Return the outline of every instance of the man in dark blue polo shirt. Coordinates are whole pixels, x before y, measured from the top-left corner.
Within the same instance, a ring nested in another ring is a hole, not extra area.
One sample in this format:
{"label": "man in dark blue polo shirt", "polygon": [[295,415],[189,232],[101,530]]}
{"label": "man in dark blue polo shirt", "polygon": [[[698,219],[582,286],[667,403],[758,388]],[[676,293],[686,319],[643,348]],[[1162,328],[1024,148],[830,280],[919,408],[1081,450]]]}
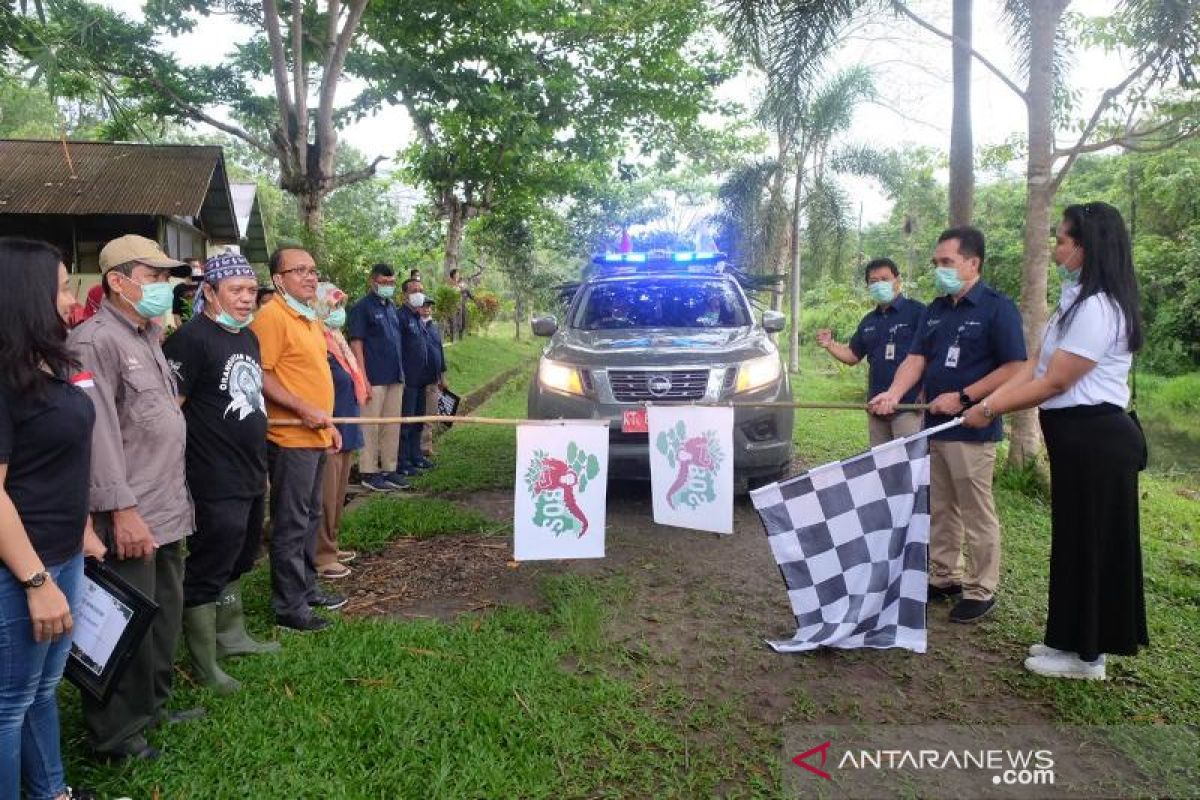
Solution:
{"label": "man in dark blue polo shirt", "polygon": [[[899,399],[923,377],[924,392],[930,402],[925,427],[943,424],[992,393],[1019,369],[1027,357],[1020,315],[1013,301],[979,281],[984,255],[984,235],[974,227],[951,228],[940,235],[933,259],[939,296],[929,305],[921,319],[910,352],[898,370],[890,388],[870,401],[872,413],[890,414]],[[994,608],[1000,561],[1000,529],[992,494],[996,444],[1003,436],[999,418],[989,428],[973,429],[960,426],[932,435],[930,443],[930,599],[963,595],[950,612],[951,622],[978,622]],[[970,559],[969,569],[964,569],[962,551],[964,535]]]}
{"label": "man in dark blue polo shirt", "polygon": [[[406,380],[403,393],[402,416],[424,416],[426,409],[426,387],[439,381],[438,360],[429,343],[429,336],[419,311],[425,304],[422,281],[410,278],[402,283],[405,302],[398,312]],[[402,425],[398,469],[404,475],[413,475],[434,465],[423,456],[421,449],[422,423]]]}
{"label": "man in dark blue polo shirt", "polygon": [[[817,330],[816,342],[838,360],[849,365],[856,365],[865,357],[868,361],[868,399],[889,388],[898,367],[909,351],[924,305],[902,295],[898,268],[890,258],[877,258],[867,264],[864,272],[869,295],[877,306],[861,320],[848,346],[835,341],[829,329]],[[898,411],[888,416],[868,415],[870,445],[874,446],[915,433],[921,429],[922,413],[914,411]],[[900,400],[906,404],[917,402],[920,387],[914,386]]]}
{"label": "man in dark blue polo shirt", "polygon": [[[405,376],[402,358],[399,315],[391,300],[396,288],[393,268],[384,262],[373,265],[370,273],[368,294],[353,306],[348,313],[348,332],[354,354],[365,370],[371,389],[370,398],[362,413],[363,417],[398,417],[401,411]],[[397,454],[401,427],[394,425],[362,425],[364,444],[359,457],[359,466],[362,485],[376,491],[405,488],[409,485],[397,471]]]}

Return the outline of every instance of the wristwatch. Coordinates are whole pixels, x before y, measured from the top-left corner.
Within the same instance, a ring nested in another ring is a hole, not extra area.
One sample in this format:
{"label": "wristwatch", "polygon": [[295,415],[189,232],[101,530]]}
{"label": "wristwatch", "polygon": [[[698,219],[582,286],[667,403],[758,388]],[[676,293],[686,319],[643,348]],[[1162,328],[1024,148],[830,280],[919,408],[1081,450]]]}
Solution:
{"label": "wristwatch", "polygon": [[47,571],[43,570],[33,574],[27,579],[19,582],[26,589],[38,588],[45,584],[51,578]]}
{"label": "wristwatch", "polygon": [[986,398],[981,403],[981,410],[985,417],[990,420],[994,418],[994,414]]}
{"label": "wristwatch", "polygon": [[974,405],[975,403],[963,389],[959,391],[958,398],[964,410]]}

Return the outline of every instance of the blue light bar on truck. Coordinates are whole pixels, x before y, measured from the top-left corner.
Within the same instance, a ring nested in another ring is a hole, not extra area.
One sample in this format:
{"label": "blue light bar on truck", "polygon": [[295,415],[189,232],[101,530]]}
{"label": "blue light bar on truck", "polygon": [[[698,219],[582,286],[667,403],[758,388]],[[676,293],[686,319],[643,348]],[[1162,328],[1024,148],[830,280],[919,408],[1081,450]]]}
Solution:
{"label": "blue light bar on truck", "polygon": [[592,259],[593,264],[610,267],[625,264],[645,265],[649,268],[679,264],[690,264],[714,266],[726,260],[726,255],[720,252],[702,251],[684,251],[678,252],[654,251],[649,253],[643,252],[607,253],[595,255]]}

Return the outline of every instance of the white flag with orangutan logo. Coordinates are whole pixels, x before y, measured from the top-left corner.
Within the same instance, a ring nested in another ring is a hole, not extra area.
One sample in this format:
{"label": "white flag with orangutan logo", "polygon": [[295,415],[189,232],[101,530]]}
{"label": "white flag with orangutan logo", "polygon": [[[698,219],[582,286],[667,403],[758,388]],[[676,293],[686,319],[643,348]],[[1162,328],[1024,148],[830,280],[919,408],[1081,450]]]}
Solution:
{"label": "white flag with orangutan logo", "polygon": [[661,524],[727,534],[733,533],[733,433],[734,409],[727,407],[677,406],[652,406],[647,409],[650,450],[650,463],[654,521]]}
{"label": "white flag with orangutan logo", "polygon": [[514,561],[576,558],[599,558],[604,556],[606,502],[609,435],[607,421],[540,425],[519,425],[517,429],[517,454],[514,511]]}

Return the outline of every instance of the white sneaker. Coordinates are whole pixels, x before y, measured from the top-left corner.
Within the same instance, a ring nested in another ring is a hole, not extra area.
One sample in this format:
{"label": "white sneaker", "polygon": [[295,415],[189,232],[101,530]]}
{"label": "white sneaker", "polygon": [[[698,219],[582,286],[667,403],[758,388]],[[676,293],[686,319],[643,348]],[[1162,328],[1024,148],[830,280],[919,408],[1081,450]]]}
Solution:
{"label": "white sneaker", "polygon": [[1034,656],[1026,659],[1024,663],[1026,669],[1036,674],[1048,677],[1091,680],[1105,680],[1105,656],[1102,655],[1092,662],[1084,662],[1075,654],[1051,655]]}
{"label": "white sneaker", "polygon": [[1041,643],[1037,643],[1030,646],[1028,650],[1028,655],[1033,657],[1048,656],[1072,656],[1076,654],[1071,651],[1060,650]]}

